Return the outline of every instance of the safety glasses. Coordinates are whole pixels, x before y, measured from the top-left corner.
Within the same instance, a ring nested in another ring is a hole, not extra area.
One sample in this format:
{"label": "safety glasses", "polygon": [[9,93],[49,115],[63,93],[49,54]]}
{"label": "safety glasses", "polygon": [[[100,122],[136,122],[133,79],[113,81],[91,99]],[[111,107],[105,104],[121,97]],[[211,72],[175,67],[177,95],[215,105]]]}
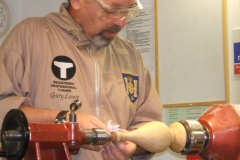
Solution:
{"label": "safety glasses", "polygon": [[97,6],[96,11],[96,15],[101,19],[105,21],[109,21],[119,19],[126,19],[126,22],[128,22],[135,18],[142,8],[143,8],[140,2],[137,0],[135,4],[128,8],[118,7],[114,7],[106,3],[101,0],[93,0]]}

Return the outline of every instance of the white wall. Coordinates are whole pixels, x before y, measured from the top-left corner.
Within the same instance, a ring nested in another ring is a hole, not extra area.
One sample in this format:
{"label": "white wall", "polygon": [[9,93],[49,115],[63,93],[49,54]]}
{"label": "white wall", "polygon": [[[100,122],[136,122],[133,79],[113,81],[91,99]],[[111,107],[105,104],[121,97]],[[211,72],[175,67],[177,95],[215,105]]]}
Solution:
{"label": "white wall", "polygon": [[[55,12],[59,11],[60,5],[63,2],[67,2],[67,0],[55,0],[51,1],[47,0],[40,0],[42,1],[36,0],[5,0],[10,10],[11,14],[11,26],[9,31],[8,32],[18,23],[22,20],[28,17],[43,16],[48,13],[51,12]],[[5,35],[4,37],[0,38],[0,45],[6,36],[7,35]]]}
{"label": "white wall", "polygon": [[228,22],[228,40],[229,50],[228,48],[229,54],[229,71],[230,89],[230,102],[232,103],[236,103],[240,104],[240,76],[234,76],[233,68],[234,64],[233,59],[233,37],[232,33],[233,29],[240,29],[240,1],[238,0],[228,0]]}
{"label": "white wall", "polygon": [[[34,16],[42,16],[50,12],[54,11],[58,11],[61,2],[65,2],[65,0],[56,0],[52,1],[46,0],[38,1],[40,0],[5,0],[8,5],[9,5],[12,16],[11,26],[11,30],[18,22],[27,17]],[[240,28],[240,1],[238,0],[227,0],[228,10],[228,40],[229,62],[229,69],[230,91],[230,103],[239,103],[240,105],[240,97],[239,99],[240,91],[240,76],[236,78],[233,74],[233,50],[232,31],[233,29]],[[180,160],[185,159],[185,156],[181,156],[168,150],[167,151],[155,155],[153,159],[154,160]],[[0,43],[2,42],[5,37],[1,37],[3,38],[0,38]],[[163,112],[163,118],[165,118],[164,115],[165,115]]]}

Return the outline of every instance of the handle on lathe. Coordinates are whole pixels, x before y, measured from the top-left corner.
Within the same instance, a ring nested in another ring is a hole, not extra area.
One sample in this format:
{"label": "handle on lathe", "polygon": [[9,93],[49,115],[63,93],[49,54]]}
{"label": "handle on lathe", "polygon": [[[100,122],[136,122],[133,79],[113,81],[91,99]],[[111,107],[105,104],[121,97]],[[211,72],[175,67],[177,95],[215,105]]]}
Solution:
{"label": "handle on lathe", "polygon": [[129,132],[113,132],[112,134],[114,138],[113,137],[113,142],[131,141],[131,142],[135,143],[142,148],[152,153],[156,153],[161,152],[167,149],[169,146],[171,142],[172,136],[170,129],[169,130],[168,126],[161,122],[157,121],[151,121],[153,122],[149,122],[140,127],[139,128]]}

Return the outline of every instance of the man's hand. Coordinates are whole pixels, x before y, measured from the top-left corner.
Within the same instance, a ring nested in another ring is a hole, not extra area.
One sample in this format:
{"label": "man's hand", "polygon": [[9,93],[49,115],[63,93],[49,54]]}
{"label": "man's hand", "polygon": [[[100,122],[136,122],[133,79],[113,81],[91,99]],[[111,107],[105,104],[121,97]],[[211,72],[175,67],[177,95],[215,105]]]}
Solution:
{"label": "man's hand", "polygon": [[105,129],[103,130],[109,131],[109,128],[96,117],[92,115],[80,112],[76,112],[77,119],[77,123],[78,123],[80,128],[85,129],[100,128]]}
{"label": "man's hand", "polygon": [[85,144],[81,145],[81,149],[82,148],[94,151],[100,151],[105,147],[109,145],[109,143],[110,143],[112,142],[108,142],[103,145],[97,145]]}
{"label": "man's hand", "polygon": [[123,141],[125,142],[111,143],[102,150],[102,156],[104,160],[127,160],[135,153],[137,149],[137,145],[136,144],[129,141]]}

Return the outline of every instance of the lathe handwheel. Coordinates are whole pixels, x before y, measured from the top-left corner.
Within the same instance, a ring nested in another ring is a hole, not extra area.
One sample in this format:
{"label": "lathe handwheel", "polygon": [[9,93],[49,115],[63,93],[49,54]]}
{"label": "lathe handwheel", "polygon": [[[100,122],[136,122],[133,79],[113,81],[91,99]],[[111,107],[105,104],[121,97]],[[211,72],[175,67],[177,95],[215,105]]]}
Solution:
{"label": "lathe handwheel", "polygon": [[[24,113],[20,110],[16,109],[11,109],[6,115],[3,122],[2,127],[1,136],[2,150],[5,152],[7,152],[7,159],[10,160],[19,160],[23,159],[23,158],[26,153],[28,147],[29,139],[29,135],[28,122],[26,117]],[[19,139],[12,140],[8,140],[4,135],[5,131],[16,131],[19,133],[18,138]]]}

